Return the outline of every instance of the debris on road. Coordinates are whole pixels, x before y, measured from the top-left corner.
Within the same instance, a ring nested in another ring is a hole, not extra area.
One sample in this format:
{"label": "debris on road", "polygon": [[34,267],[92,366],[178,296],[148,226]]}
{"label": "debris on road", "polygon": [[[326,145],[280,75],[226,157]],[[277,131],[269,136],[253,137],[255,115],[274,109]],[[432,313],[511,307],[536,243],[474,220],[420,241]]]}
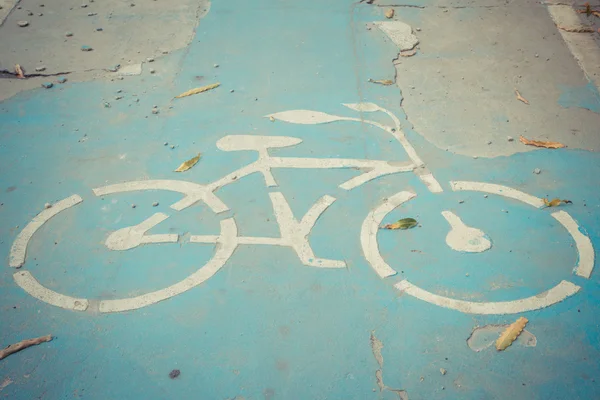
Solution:
{"label": "debris on road", "polygon": [[517,100],[518,100],[528,105],[529,105],[529,101],[524,98],[516,88],[515,91],[515,92]]}
{"label": "debris on road", "polygon": [[[480,326],[475,327],[466,342],[470,349],[475,352],[480,352],[492,346],[502,332],[504,332],[509,326],[508,324],[504,325],[491,325]],[[537,337],[530,332],[524,329],[514,342],[524,347],[536,347],[537,343]]]}
{"label": "debris on road", "polygon": [[181,98],[197,94],[217,88],[221,84],[218,82],[216,83],[204,86],[189,90],[175,97],[176,98]]}
{"label": "debris on road", "polygon": [[507,140],[510,142],[514,141],[514,138],[510,136],[509,137],[508,135]]}
{"label": "debris on road", "polygon": [[158,114],[159,112],[159,110],[157,106],[154,106],[152,109],[152,114]]}
{"label": "debris on road", "polygon": [[40,67],[36,67],[35,70],[35,71],[40,72],[45,71],[46,69],[46,67],[44,66],[38,66]]}
{"label": "debris on road", "polygon": [[186,161],[181,164],[174,172],[183,172],[188,170],[192,168],[199,160],[201,156],[201,153],[198,153],[198,155],[189,160]]}
{"label": "debris on road", "polygon": [[180,370],[176,369],[174,369],[169,373],[169,377],[172,379],[174,379],[180,376]]}
{"label": "debris on road", "polygon": [[92,47],[91,47],[87,45],[82,45],[81,47],[81,51],[88,52],[93,50]]}
{"label": "debris on road", "polygon": [[541,169],[537,168],[535,168],[533,172],[535,174],[539,174],[541,173]]}
{"label": "debris on road", "polygon": [[275,120],[273,116],[269,116],[269,120],[272,122],[275,122]]}
{"label": "debris on road", "polygon": [[405,219],[401,219],[396,222],[391,224],[387,224],[382,227],[382,229],[396,230],[400,229],[401,230],[405,230],[410,229],[416,226],[417,225],[417,221],[415,219],[411,218],[403,218]]}
{"label": "debris on road", "polygon": [[49,82],[45,82],[40,85],[46,89],[49,89],[53,87],[53,83]]}
{"label": "debris on road", "polygon": [[442,368],[440,368],[440,371],[441,375],[446,375],[447,371],[446,369]]}
{"label": "debris on road", "polygon": [[416,49],[413,49],[409,50],[404,50],[400,52],[400,56],[405,57],[410,57],[414,56],[417,52],[417,50]]}
{"label": "debris on road", "polygon": [[44,208],[47,209],[51,208],[52,206],[53,205],[49,203],[45,203]]}
{"label": "debris on road", "polygon": [[72,37],[73,35],[73,33],[69,31],[65,33],[65,36],[68,37]]}
{"label": "debris on road", "polygon": [[17,24],[19,27],[27,27],[29,24],[29,22],[24,20],[20,21],[18,21]]}
{"label": "debris on road", "polygon": [[51,341],[53,339],[52,335],[48,335],[32,339],[23,340],[17,343],[10,345],[4,349],[0,350],[0,360],[4,359],[12,354],[20,351],[31,346],[37,345],[42,343]]}
{"label": "debris on road", "polygon": [[15,67],[15,73],[17,77],[17,78],[22,79],[26,78],[25,77],[23,73],[23,71],[19,64],[16,64]]}
{"label": "debris on road", "polygon": [[545,148],[554,149],[562,148],[567,147],[563,144],[558,142],[546,141],[542,141],[530,140],[522,136],[521,135],[519,139],[522,144]]}
{"label": "debris on road", "polygon": [[62,84],[66,82],[67,80],[67,78],[63,76],[62,76],[57,79],[57,83]]}
{"label": "debris on road", "polygon": [[385,17],[389,19],[393,18],[395,12],[393,8],[390,8],[385,11]]}
{"label": "debris on road", "polygon": [[369,77],[368,82],[379,84],[387,86],[391,85],[394,83],[393,81],[388,79],[384,80],[374,80],[370,78]]}
{"label": "debris on road", "polygon": [[496,348],[498,351],[502,351],[509,347],[517,338],[521,333],[525,327],[528,321],[525,317],[520,317],[513,323],[507,327],[507,328],[500,336],[496,341]]}
{"label": "debris on road", "polygon": [[572,204],[572,201],[564,199],[555,198],[549,201],[548,200],[547,198],[543,198],[544,205],[547,207],[556,207],[560,205],[561,203],[568,204]]}
{"label": "debris on road", "polygon": [[159,202],[154,202],[152,205],[153,207],[157,207],[159,204]]}

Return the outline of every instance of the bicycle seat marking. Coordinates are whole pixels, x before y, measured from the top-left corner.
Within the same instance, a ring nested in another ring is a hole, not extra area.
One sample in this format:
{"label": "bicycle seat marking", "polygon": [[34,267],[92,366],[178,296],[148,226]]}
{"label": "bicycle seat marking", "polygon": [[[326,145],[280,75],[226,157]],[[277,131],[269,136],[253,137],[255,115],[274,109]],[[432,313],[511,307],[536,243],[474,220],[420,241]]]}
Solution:
{"label": "bicycle seat marking", "polygon": [[[362,159],[284,157],[274,157],[269,154],[270,149],[295,146],[303,141],[299,138],[278,136],[229,135],[217,140],[217,147],[223,151],[256,151],[257,160],[213,182],[205,184],[175,180],[147,180],[118,183],[93,189],[94,196],[106,196],[133,191],[162,190],[177,192],[184,196],[169,206],[173,211],[181,211],[202,201],[217,215],[230,209],[214,192],[250,174],[261,173],[267,187],[279,186],[272,173],[273,168],[321,169],[358,168],[362,173],[338,185],[341,190],[351,190],[379,177],[397,173],[414,172],[431,193],[439,194],[445,191],[420,158],[404,134],[399,120],[393,113],[373,103],[343,104],[349,109],[363,113],[383,112],[393,121],[392,127],[368,119],[338,116],[310,110],[294,110],[271,114],[266,117],[293,124],[321,124],[341,121],[358,122],[374,126],[393,136],[403,147],[410,160],[406,162]],[[262,245],[287,247],[294,251],[303,266],[338,269],[347,267],[345,261],[320,258],[315,255],[309,240],[310,232],[322,214],[336,201],[335,197],[324,195],[299,219],[295,217],[284,194],[277,191],[269,194],[281,237],[261,237],[239,236],[237,223],[233,217],[221,219],[219,235],[190,235],[189,244],[214,244],[215,251],[211,259],[188,277],[163,289],[133,297],[93,301],[83,298],[76,298],[45,288],[29,271],[19,269],[25,264],[28,244],[42,225],[61,212],[82,203],[83,199],[78,194],[68,197],[36,215],[18,235],[11,248],[9,266],[20,270],[13,274],[16,283],[30,295],[51,305],[75,311],[85,311],[93,307],[102,313],[120,312],[138,309],[170,298],[202,284],[222,268],[240,245]],[[547,291],[531,297],[499,302],[476,302],[454,299],[432,293],[413,284],[405,278],[391,283],[399,292],[442,307],[473,314],[510,314],[544,308],[561,301],[579,291],[580,287],[564,279]],[[386,263],[379,251],[377,235],[382,220],[395,209],[418,195],[409,191],[401,191],[386,199],[368,214],[362,225],[360,239],[365,259],[382,279],[393,280],[397,272]],[[108,235],[104,245],[111,251],[127,251],[143,245],[178,242],[183,239],[177,234],[146,234],[150,230],[170,217],[164,213],[156,213],[137,224],[116,230]],[[493,250],[493,239],[480,229],[466,225],[460,217],[453,212],[447,210],[440,212],[450,228],[445,241],[451,250],[467,253],[477,253]],[[595,253],[590,239],[566,211],[558,211],[550,214],[573,239],[580,259],[573,272],[582,278],[589,278],[593,270]],[[541,199],[509,187],[482,182],[450,181],[452,191],[477,191],[524,203],[537,210],[545,205]]]}

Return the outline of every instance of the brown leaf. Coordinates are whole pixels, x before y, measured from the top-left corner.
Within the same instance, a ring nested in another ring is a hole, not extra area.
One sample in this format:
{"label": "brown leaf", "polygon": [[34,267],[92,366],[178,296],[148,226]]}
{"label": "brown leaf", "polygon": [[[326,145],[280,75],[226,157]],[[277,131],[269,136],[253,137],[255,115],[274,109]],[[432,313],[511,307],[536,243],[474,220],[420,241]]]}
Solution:
{"label": "brown leaf", "polygon": [[530,140],[522,136],[520,136],[520,142],[526,145],[554,149],[562,148],[567,147],[563,144],[558,142],[546,141],[542,141]]}
{"label": "brown leaf", "polygon": [[173,172],[183,172],[188,170],[191,168],[199,161],[201,155],[199,152],[199,154],[191,159],[184,162]]}
{"label": "brown leaf", "polygon": [[377,80],[369,79],[369,82],[377,84],[379,84],[387,86],[391,85],[394,83],[393,81],[388,79],[384,80]]}
{"label": "brown leaf", "polygon": [[544,198],[543,201],[545,206],[548,207],[555,207],[561,204],[562,203],[568,204],[572,204],[572,201],[564,199],[555,198],[550,201],[549,202],[547,198]]}
{"label": "brown leaf", "polygon": [[15,72],[17,77],[21,79],[24,79],[25,77],[23,72],[22,69],[19,64],[16,64],[15,67]]}
{"label": "brown leaf", "polygon": [[393,18],[395,12],[393,8],[388,8],[385,13],[385,17],[389,19]]}
{"label": "brown leaf", "polygon": [[529,105],[529,101],[522,97],[519,91],[515,89],[515,92],[517,100],[518,100],[528,105]]}
{"label": "brown leaf", "polygon": [[507,328],[500,336],[496,341],[496,350],[500,351],[504,350],[512,344],[521,333],[528,322],[527,318],[521,317],[507,327]]}
{"label": "brown leaf", "polygon": [[212,84],[193,89],[192,89],[181,94],[175,97],[176,98],[181,98],[201,93],[218,87],[221,84],[218,82],[213,84]]}
{"label": "brown leaf", "polygon": [[417,225],[417,221],[415,219],[411,218],[403,218],[405,219],[401,219],[394,223],[390,224],[388,224],[382,227],[384,229],[396,230],[398,229],[403,230],[410,229],[416,226]]}
{"label": "brown leaf", "polygon": [[400,55],[403,57],[411,57],[415,55],[417,51],[416,49],[411,49],[413,50],[404,50],[400,52]]}

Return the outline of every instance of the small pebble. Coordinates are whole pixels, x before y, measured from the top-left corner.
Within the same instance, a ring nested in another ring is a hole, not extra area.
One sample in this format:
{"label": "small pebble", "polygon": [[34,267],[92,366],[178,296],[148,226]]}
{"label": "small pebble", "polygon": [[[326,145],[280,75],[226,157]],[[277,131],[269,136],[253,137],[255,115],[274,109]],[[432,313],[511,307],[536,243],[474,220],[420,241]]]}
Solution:
{"label": "small pebble", "polygon": [[219,66],[219,64],[214,64],[214,66],[213,64],[214,68],[218,68]]}
{"label": "small pebble", "polygon": [[44,208],[47,209],[51,208],[52,206],[53,205],[49,203],[45,203]]}
{"label": "small pebble", "polygon": [[417,31],[421,31],[421,28],[419,27],[416,28]]}
{"label": "small pebble", "polygon": [[99,27],[95,29],[97,30],[95,31],[101,32],[99,31],[103,31],[103,28]]}
{"label": "small pebble", "polygon": [[87,4],[83,4],[82,3],[81,8],[86,8],[89,6]]}
{"label": "small pebble", "polygon": [[156,207],[160,204],[158,202],[154,202],[152,205],[154,207]]}
{"label": "small pebble", "polygon": [[459,203],[459,204],[463,204],[464,202],[464,200],[460,200]]}
{"label": "small pebble", "polygon": [[57,79],[57,83],[62,84],[66,82],[67,82],[67,78],[65,77],[61,77],[63,76],[60,77]]}
{"label": "small pebble", "polygon": [[155,69],[151,69],[149,70],[150,74],[154,74],[156,72]]}
{"label": "small pebble", "polygon": [[98,14],[94,12],[93,12],[91,12],[86,15],[90,16],[94,16]]}
{"label": "small pebble", "polygon": [[43,13],[39,13],[38,16],[43,16]]}
{"label": "small pebble", "polygon": [[535,168],[533,172],[535,173],[533,174],[539,174],[541,173],[541,169],[537,168]]}
{"label": "small pebble", "polygon": [[131,2],[130,7],[134,7],[135,5],[136,4],[132,3]]}
{"label": "small pebble", "polygon": [[168,142],[164,142],[164,144],[162,145],[167,146],[168,144]]}
{"label": "small pebble", "polygon": [[492,144],[492,141],[488,141],[487,144],[490,145]]}
{"label": "small pebble", "polygon": [[507,140],[510,142],[514,141],[514,138],[510,136],[509,137],[508,135]]}
{"label": "small pebble", "polygon": [[535,56],[537,59],[539,56],[539,54],[536,53]]}
{"label": "small pebble", "polygon": [[465,276],[468,277],[469,277],[469,273],[466,273]]}
{"label": "small pebble", "polygon": [[473,159],[478,159],[478,156],[473,156]]}
{"label": "small pebble", "polygon": [[119,100],[123,98],[123,96],[117,96],[116,95],[115,100]]}
{"label": "small pebble", "polygon": [[30,24],[28,23],[30,22],[22,20],[24,21],[18,21],[17,24],[19,27],[26,27]]}
{"label": "small pebble", "polygon": [[45,5],[44,4],[40,4],[39,7],[44,7]]}
{"label": "small pebble", "polygon": [[46,69],[46,67],[44,66],[38,66],[40,67],[36,67],[35,70],[35,71],[40,72],[45,71]]}
{"label": "small pebble", "polygon": [[110,103],[106,102],[103,103],[103,104],[105,108],[109,108],[111,107]]}
{"label": "small pebble", "polygon": [[73,33],[71,32],[67,32],[66,31],[65,36],[70,37],[74,36],[73,35]]}
{"label": "small pebble", "polygon": [[119,70],[120,66],[120,64],[115,64],[117,65],[112,66],[106,69],[110,72],[117,72]]}
{"label": "small pebble", "polygon": [[136,208],[136,204],[132,204],[131,207],[132,208]]}
{"label": "small pebble", "polygon": [[81,45],[81,51],[83,51],[88,52],[93,50],[92,47],[91,47],[87,45],[83,45],[82,47]]}
{"label": "small pebble", "polygon": [[[440,372],[442,375],[446,375],[447,371],[446,369],[442,368],[440,368]],[[467,275],[468,277],[468,274]]]}
{"label": "small pebble", "polygon": [[488,195],[487,194],[482,197],[487,198],[488,198]]}
{"label": "small pebble", "polygon": [[505,209],[501,210],[502,212],[507,213],[508,213],[508,210],[503,210]]}
{"label": "small pebble", "polygon": [[115,92],[117,93],[122,93],[122,89],[120,89]]}
{"label": "small pebble", "polygon": [[46,88],[47,89],[51,88],[53,87],[53,83],[49,82],[44,82],[46,83],[42,83],[42,87]]}
{"label": "small pebble", "polygon": [[173,149],[175,148],[175,145],[172,145],[170,146],[172,150]]}
{"label": "small pebble", "polygon": [[173,379],[177,378],[180,374],[180,370],[176,369],[174,369],[169,373],[169,377],[172,379]]}
{"label": "small pebble", "polygon": [[231,88],[230,93],[234,93],[234,89],[232,89]]}
{"label": "small pebble", "polygon": [[27,11],[27,15],[29,16],[33,16],[34,15],[33,12],[29,11]]}
{"label": "small pebble", "polygon": [[156,108],[153,108],[152,110],[152,114],[158,114],[159,112],[160,111]]}
{"label": "small pebble", "polygon": [[156,60],[154,58],[150,57],[145,60],[148,62],[153,62]]}

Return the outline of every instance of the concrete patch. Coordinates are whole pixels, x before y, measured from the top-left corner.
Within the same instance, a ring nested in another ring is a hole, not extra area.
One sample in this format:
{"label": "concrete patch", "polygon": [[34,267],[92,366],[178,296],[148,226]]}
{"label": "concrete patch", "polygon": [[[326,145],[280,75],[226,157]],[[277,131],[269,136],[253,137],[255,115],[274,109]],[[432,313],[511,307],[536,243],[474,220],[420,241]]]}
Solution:
{"label": "concrete patch", "polygon": [[[467,344],[474,352],[479,352],[493,346],[496,340],[500,335],[510,324],[506,324],[504,325],[488,325],[481,327],[476,327],[467,340]],[[524,347],[535,347],[537,344],[537,337],[527,330],[523,330],[523,332],[519,335],[515,341],[515,343]]]}

